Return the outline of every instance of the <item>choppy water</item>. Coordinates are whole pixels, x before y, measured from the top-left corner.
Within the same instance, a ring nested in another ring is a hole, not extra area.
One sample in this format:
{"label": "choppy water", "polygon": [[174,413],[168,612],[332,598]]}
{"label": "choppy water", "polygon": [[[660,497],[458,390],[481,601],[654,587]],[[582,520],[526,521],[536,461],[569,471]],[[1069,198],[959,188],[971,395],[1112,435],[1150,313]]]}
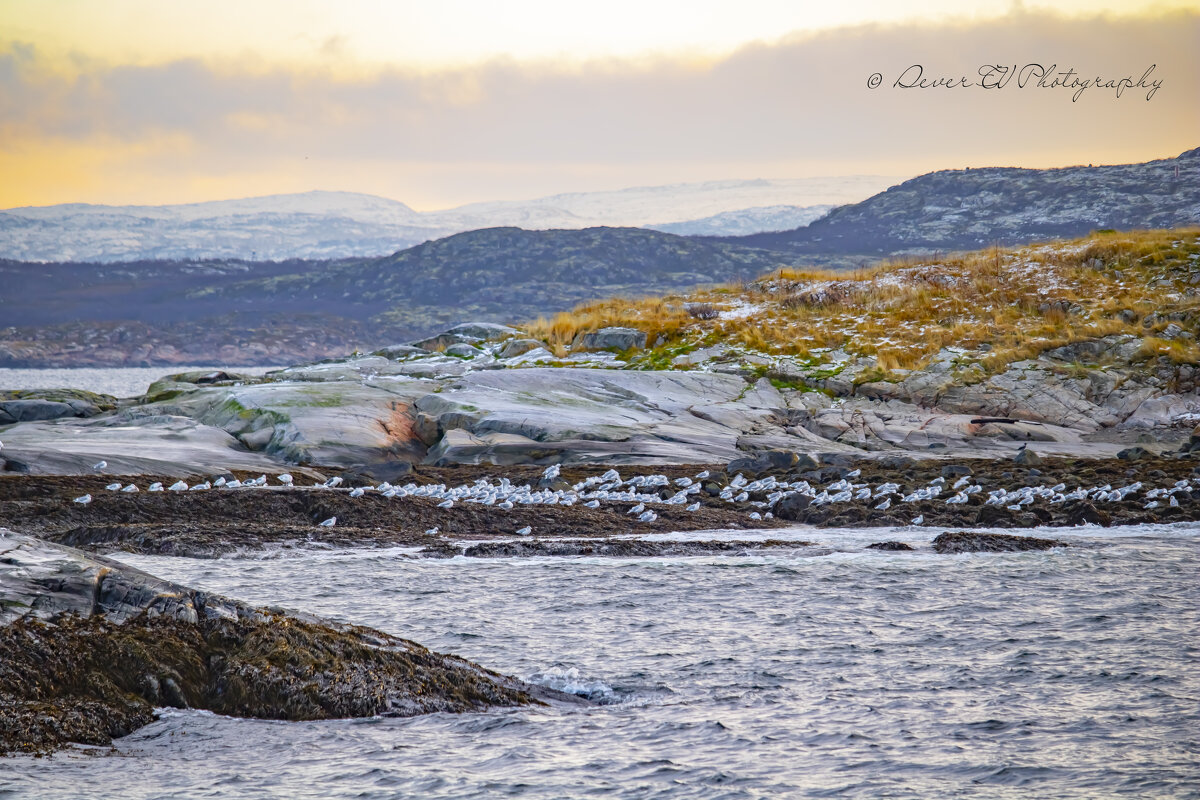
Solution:
{"label": "choppy water", "polygon": [[256,602],[279,604],[381,628],[517,675],[590,693],[608,703],[584,710],[508,710],[479,714],[311,723],[252,722],[178,710],[118,743],[119,755],[83,748],[46,759],[16,758],[0,764],[0,794],[25,797],[535,798],[984,797],[989,798],[1200,797],[1200,525],[1052,531],[1099,545],[1037,553],[948,556],[862,551],[864,544],[889,536],[925,544],[929,533],[825,530],[797,533],[835,549],[830,555],[653,559],[405,560],[399,551],[293,552],[216,560],[121,556],[164,577]]}
{"label": "choppy water", "polygon": [[209,366],[170,366],[135,368],[70,368],[26,369],[0,368],[0,389],[33,389],[74,388],[121,397],[133,397],[143,394],[151,383],[167,375],[191,371],[219,369],[249,375],[260,375],[280,367],[271,366],[231,367],[215,367]]}

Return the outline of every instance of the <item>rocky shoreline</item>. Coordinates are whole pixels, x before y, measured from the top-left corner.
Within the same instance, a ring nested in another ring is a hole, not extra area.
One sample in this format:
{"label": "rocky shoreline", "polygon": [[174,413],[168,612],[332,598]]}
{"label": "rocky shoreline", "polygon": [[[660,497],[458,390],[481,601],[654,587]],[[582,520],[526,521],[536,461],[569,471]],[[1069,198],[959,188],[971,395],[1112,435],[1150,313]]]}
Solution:
{"label": "rocky shoreline", "polygon": [[171,584],[120,563],[0,528],[0,747],[0,752],[46,752],[72,742],[102,746],[154,720],[156,707],[196,708],[227,715],[284,720],[309,720],[372,716],[409,716],[426,713],[476,711],[494,707],[552,703],[583,704],[581,699],[494,673],[458,657],[436,653],[410,641],[367,628],[342,625],[277,609],[252,608],[233,600]]}
{"label": "rocky shoreline", "polygon": [[[772,469],[769,455],[725,465],[697,464],[625,470],[622,482],[657,484],[628,495],[602,491],[606,467],[564,467],[549,481],[539,468],[470,466],[417,468],[391,486],[350,471],[311,470],[316,486],[282,485],[273,476],[265,487],[204,488],[222,476],[193,476],[201,491],[147,491],[152,484],[166,485],[169,477],[48,476],[0,476],[0,523],[55,542],[91,550],[206,557],[267,547],[356,546],[406,546],[431,556],[454,555],[473,543],[515,540],[565,539],[615,543],[653,534],[707,530],[767,530],[799,525],[814,527],[1032,528],[1092,524],[1104,526],[1200,521],[1200,459],[1174,456],[1130,459],[1040,459],[1038,466],[992,459],[860,460],[830,456],[827,464],[806,463],[794,454],[776,453],[780,466]],[[529,499],[508,507],[466,493],[501,484]],[[537,548],[525,544],[511,554],[536,554]],[[230,472],[228,480],[251,479],[251,473]]]}
{"label": "rocky shoreline", "polygon": [[[686,464],[652,468],[485,466],[417,467],[390,484],[352,470],[309,466],[293,475],[256,476],[248,472],[195,475],[163,489],[169,475],[0,476],[0,527],[0,549],[0,752],[46,752],[70,743],[106,744],[153,720],[155,706],[198,708],[233,715],[296,720],[456,711],[579,699],[518,681],[380,632],[241,603],[168,583],[97,554],[115,551],[207,557],[277,547],[406,547],[411,558],[662,557],[833,552],[819,544],[817,529],[835,527],[901,529],[907,541],[879,541],[869,549],[943,554],[1040,550],[1071,545],[1057,539],[955,529],[1149,524],[1200,520],[1200,468],[1191,454],[1088,459],[1018,457],[1014,460],[856,459],[833,453],[820,460],[784,451],[767,451],[726,464]],[[796,525],[814,529],[803,539],[794,536]]]}

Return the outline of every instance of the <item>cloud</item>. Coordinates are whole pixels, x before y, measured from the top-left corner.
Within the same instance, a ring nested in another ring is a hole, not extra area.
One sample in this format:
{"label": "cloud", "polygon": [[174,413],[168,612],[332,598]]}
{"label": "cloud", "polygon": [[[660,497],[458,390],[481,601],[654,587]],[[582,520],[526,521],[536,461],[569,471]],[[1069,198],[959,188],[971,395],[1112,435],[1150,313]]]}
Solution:
{"label": "cloud", "polygon": [[[768,167],[805,164],[855,172],[986,163],[1036,164],[1103,160],[1110,152],[1165,156],[1198,144],[1200,81],[1200,12],[1172,12],[1157,16],[1072,20],[1019,9],[997,22],[853,27],[744,48],[718,60],[611,60],[575,65],[497,60],[470,68],[423,74],[393,70],[349,78],[315,66],[309,71],[263,68],[259,65],[184,60],[157,66],[91,66],[65,75],[27,43],[11,43],[0,52],[0,143],[0,150],[45,140],[92,146],[108,141],[127,149],[141,142],[187,140],[196,165],[243,165],[309,157],[344,163],[486,165],[550,169],[556,164],[610,166],[653,182],[673,164]],[[1124,92],[1092,86],[1073,103],[1069,90],[1009,85],[1001,90],[894,87],[901,71],[919,63],[928,77],[975,77],[984,64],[1021,66],[1032,63],[1075,69],[1082,77],[1138,78],[1151,64],[1163,87],[1147,102],[1144,90]],[[332,36],[321,47],[336,55],[345,43]],[[872,72],[883,76],[878,89],[866,86]]]}

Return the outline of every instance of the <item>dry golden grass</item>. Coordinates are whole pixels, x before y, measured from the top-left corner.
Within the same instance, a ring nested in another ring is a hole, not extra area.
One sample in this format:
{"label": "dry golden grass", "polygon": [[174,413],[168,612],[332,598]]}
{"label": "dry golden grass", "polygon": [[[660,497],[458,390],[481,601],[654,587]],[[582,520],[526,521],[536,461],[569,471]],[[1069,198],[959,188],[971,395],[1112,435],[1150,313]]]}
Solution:
{"label": "dry golden grass", "polygon": [[[851,272],[783,269],[748,283],[697,290],[689,295],[636,300],[610,299],[586,304],[524,327],[529,334],[546,342],[555,353],[565,356],[581,334],[608,326],[627,326],[645,331],[652,348],[685,348],[724,341],[759,353],[821,358],[821,353],[838,347],[854,355],[875,355],[882,371],[917,368],[944,347],[991,348],[981,362],[988,371],[1071,342],[1120,333],[1149,336],[1146,357],[1163,355],[1178,363],[1197,362],[1196,342],[1152,338],[1171,324],[1168,314],[1181,318],[1176,323],[1195,334],[1200,311],[1200,228],[1166,231],[1102,232],[1080,239],[1004,250],[996,248],[930,260],[910,257]],[[725,314],[688,313],[701,307]]]}

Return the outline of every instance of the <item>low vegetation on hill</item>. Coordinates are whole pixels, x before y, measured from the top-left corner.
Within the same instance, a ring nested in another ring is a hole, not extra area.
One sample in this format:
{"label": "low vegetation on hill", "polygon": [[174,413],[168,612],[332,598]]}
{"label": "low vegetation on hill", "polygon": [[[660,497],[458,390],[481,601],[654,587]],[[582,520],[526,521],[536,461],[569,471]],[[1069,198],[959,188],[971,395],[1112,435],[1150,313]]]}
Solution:
{"label": "low vegetation on hill", "polygon": [[641,300],[617,298],[588,303],[526,326],[526,331],[563,357],[584,333],[613,325],[646,331],[649,348],[629,356],[633,367],[688,366],[687,354],[721,344],[816,365],[851,356],[874,356],[880,373],[921,368],[946,347],[978,352],[981,369],[989,372],[1068,344],[1118,334],[1134,334],[1142,340],[1144,357],[1164,356],[1176,363],[1200,363],[1196,334],[1200,314],[1200,228],[1128,232],[1100,231],[1084,238],[1009,249],[995,248],[942,258],[895,260],[853,273],[780,269],[752,281]]}

